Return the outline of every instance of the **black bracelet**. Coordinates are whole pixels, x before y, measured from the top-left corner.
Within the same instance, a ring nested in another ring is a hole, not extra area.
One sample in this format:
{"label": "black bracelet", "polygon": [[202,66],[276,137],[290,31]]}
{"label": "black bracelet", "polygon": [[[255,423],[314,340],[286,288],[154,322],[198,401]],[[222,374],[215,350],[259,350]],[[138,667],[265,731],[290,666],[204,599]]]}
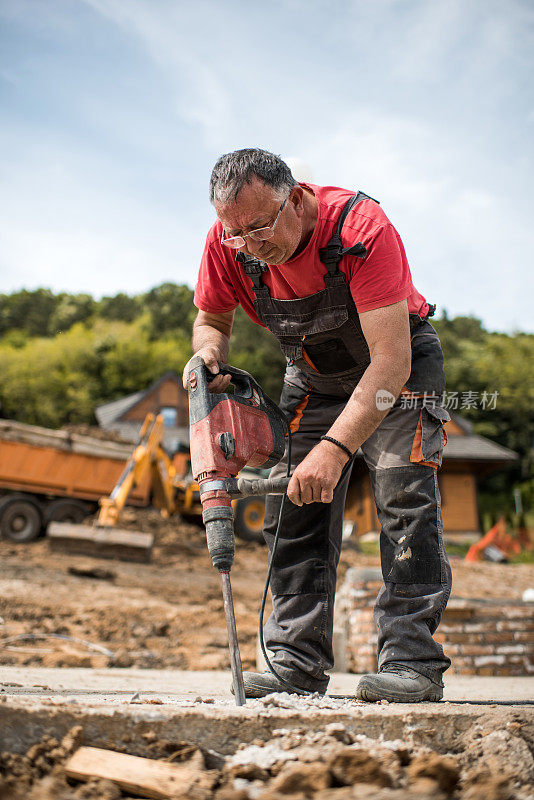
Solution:
{"label": "black bracelet", "polygon": [[352,460],[353,454],[347,446],[334,438],[326,435],[321,437],[320,441],[328,441],[336,445],[344,451],[348,456]]}

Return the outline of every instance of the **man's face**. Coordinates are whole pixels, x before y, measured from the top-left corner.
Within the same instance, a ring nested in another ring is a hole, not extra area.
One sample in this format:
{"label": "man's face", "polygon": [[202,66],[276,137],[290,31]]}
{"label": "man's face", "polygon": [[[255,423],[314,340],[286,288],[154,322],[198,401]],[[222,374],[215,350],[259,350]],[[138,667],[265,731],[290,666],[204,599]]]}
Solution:
{"label": "man's face", "polygon": [[[238,194],[236,200],[231,199],[226,203],[215,203],[216,213],[224,228],[226,238],[233,236],[241,236],[259,228],[272,226],[284,199],[258,178],[254,177],[250,183],[245,184]],[[273,265],[282,264],[291,258],[300,243],[303,229],[302,225],[303,209],[302,198],[303,190],[298,186],[293,188],[276,224],[273,237],[264,241],[256,241],[249,237],[245,237],[245,246],[239,250],[257,257]]]}

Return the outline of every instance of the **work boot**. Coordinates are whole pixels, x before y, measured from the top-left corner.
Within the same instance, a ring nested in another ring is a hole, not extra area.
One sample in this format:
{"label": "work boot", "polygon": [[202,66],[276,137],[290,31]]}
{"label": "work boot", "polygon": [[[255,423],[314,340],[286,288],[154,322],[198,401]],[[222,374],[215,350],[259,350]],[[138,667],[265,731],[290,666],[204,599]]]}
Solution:
{"label": "work boot", "polygon": [[[308,690],[302,689],[301,691],[296,688],[292,689],[287,686],[276,678],[269,670],[263,673],[243,672],[243,679],[246,698],[260,698],[276,692],[285,692],[305,695],[309,693]],[[324,694],[326,690],[317,690],[318,693]],[[231,690],[232,694],[235,692],[232,684]]]}
{"label": "work boot", "polygon": [[408,703],[425,701],[436,702],[443,698],[443,688],[425,676],[406,666],[389,663],[377,674],[367,674],[362,677],[357,687],[357,698],[364,701],[375,702],[385,699],[390,702]]}

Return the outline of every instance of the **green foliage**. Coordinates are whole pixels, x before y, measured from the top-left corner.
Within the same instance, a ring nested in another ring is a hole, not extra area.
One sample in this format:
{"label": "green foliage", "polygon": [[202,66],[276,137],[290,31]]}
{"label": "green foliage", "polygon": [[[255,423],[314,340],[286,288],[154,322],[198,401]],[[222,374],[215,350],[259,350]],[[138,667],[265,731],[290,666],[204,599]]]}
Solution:
{"label": "green foliage", "polygon": [[173,331],[179,330],[189,336],[196,314],[196,310],[193,304],[193,291],[185,285],[178,285],[171,283],[165,283],[147,292],[143,299],[144,307],[149,311],[151,319],[151,332],[154,339]]}
{"label": "green foliage", "polygon": [[131,322],[140,314],[142,307],[142,303],[138,297],[132,297],[124,293],[120,293],[115,296],[106,296],[101,299],[98,309],[98,315],[104,319],[127,322]]}
{"label": "green foliage", "polygon": [[[478,392],[478,402],[474,408],[459,409],[459,413],[473,422],[475,433],[486,436],[517,453],[520,459],[514,466],[481,479],[481,507],[493,515],[513,512],[512,486],[519,487],[525,507],[530,506],[533,500],[534,468],[532,447],[534,439],[534,336],[526,333],[508,334],[487,332],[478,319],[459,317],[454,319],[445,318],[434,323],[440,337],[444,353],[448,392]],[[482,408],[480,401],[484,392],[490,394],[497,392],[496,407]]]}
{"label": "green foliage", "polygon": [[48,339],[42,337],[30,339],[22,349],[4,341],[0,346],[0,371],[3,377],[1,391],[2,412],[6,417],[49,427],[58,427],[68,422],[93,422],[94,406],[146,387],[168,370],[175,370],[180,374],[192,352],[188,341],[183,335],[162,341],[151,340],[143,328],[142,319],[130,324],[99,320],[90,328],[79,322],[67,332]]}
{"label": "green foliage", "polygon": [[0,295],[0,336],[13,329],[25,331],[31,336],[45,336],[48,332],[50,318],[59,302],[61,296],[56,296],[48,289],[41,288],[33,291],[24,290],[7,295]]}
{"label": "green foliage", "polygon": [[94,313],[97,305],[93,298],[87,294],[79,294],[75,295],[63,294],[59,296],[59,301],[50,317],[48,332],[52,336],[67,331],[74,325],[79,322],[86,322],[90,320]]}

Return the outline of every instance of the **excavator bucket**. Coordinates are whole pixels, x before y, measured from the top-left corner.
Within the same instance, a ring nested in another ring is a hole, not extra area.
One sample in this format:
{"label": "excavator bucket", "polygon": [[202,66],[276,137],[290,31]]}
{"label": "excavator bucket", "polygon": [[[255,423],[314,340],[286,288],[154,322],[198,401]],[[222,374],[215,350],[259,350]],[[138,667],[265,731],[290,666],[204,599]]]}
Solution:
{"label": "excavator bucket", "polygon": [[153,548],[154,539],[153,535],[136,531],[126,530],[107,527],[90,526],[65,522],[51,522],[48,528],[47,535],[51,550],[102,558],[110,558],[141,563],[150,562]]}

